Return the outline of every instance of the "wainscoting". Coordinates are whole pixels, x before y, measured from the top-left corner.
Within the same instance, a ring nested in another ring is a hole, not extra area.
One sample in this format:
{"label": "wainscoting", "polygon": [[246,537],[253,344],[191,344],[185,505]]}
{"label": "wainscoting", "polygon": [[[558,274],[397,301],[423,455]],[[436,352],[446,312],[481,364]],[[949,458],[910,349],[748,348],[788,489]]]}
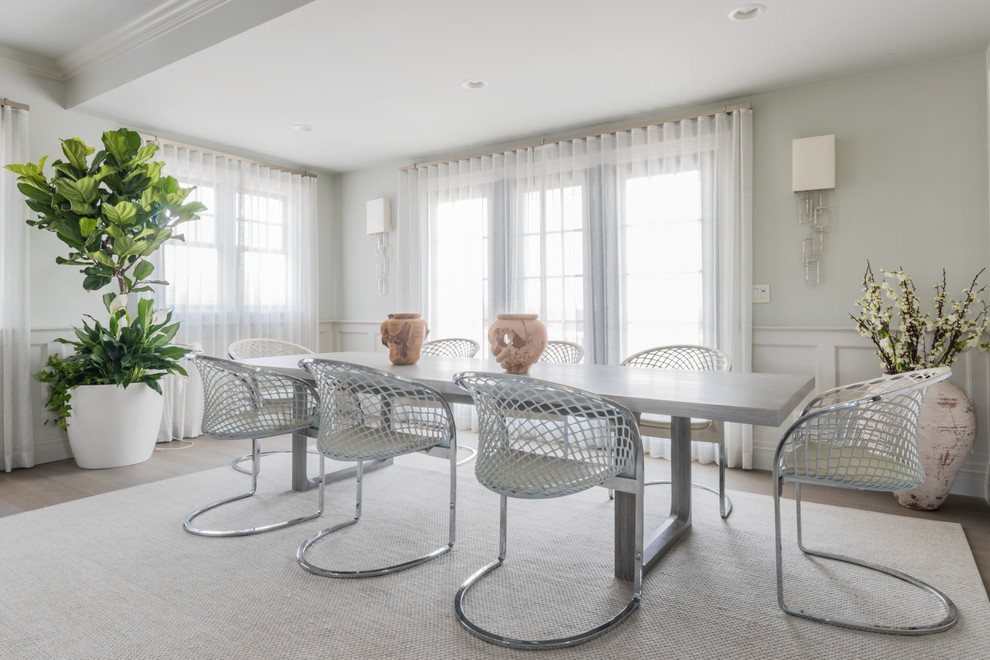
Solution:
{"label": "wainscoting", "polygon": [[[753,371],[815,375],[817,391],[843,383],[855,382],[877,375],[880,369],[871,344],[852,330],[819,328],[755,328],[753,334]],[[952,492],[986,498],[990,492],[988,481],[988,464],[990,460],[990,433],[987,428],[990,417],[990,356],[973,350],[965,353],[953,366],[952,381],[969,395],[975,406],[978,422],[977,437],[971,454],[958,475]],[[320,351],[387,351],[380,343],[380,322],[340,321],[322,321],[319,326]],[[35,409],[35,453],[37,464],[71,457],[64,430],[44,423],[47,414],[43,407],[43,385],[35,381],[30,387]],[[33,330],[31,356],[32,372],[37,372],[53,353],[63,354],[65,347],[53,341],[57,337],[71,336],[71,328]],[[785,426],[775,429],[756,426],[753,439],[754,465],[757,469],[770,469],[774,451]],[[797,417],[796,412],[788,423]]]}
{"label": "wainscoting", "polygon": [[[47,386],[32,378],[30,387],[35,453],[35,463],[43,463],[65,459],[72,456],[65,430],[50,422],[50,416],[44,406],[47,396]],[[34,329],[31,333],[30,362],[32,375],[38,373],[47,362],[50,355],[64,356],[70,348],[54,340],[59,337],[68,338],[73,337],[73,328],[54,328],[52,329]]]}

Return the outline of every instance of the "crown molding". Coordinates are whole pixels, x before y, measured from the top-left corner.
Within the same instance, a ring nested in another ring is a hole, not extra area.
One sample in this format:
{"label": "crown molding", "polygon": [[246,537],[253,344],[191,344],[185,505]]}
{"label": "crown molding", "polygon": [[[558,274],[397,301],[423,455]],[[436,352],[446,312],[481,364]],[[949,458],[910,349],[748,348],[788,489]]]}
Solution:
{"label": "crown molding", "polygon": [[0,44],[0,67],[23,72],[36,76],[65,82],[65,80],[55,61],[50,58],[30,53]]}
{"label": "crown molding", "polygon": [[145,14],[116,27],[57,60],[55,65],[63,80],[71,81],[107,63],[124,56],[153,40],[194,21],[232,0],[168,0]]}

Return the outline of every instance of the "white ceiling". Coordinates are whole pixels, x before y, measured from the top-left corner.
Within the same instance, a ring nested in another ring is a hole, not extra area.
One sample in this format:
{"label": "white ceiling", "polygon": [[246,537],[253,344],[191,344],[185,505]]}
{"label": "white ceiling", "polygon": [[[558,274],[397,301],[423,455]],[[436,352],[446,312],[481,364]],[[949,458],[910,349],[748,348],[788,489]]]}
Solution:
{"label": "white ceiling", "polygon": [[[19,66],[66,82],[65,106],[177,139],[254,154],[310,168],[341,171],[399,159],[412,160],[499,143],[688,106],[703,106],[779,88],[985,50],[990,42],[990,0],[763,0],[768,10],[752,22],[730,22],[728,12],[747,0],[238,0],[36,0],[32,3],[4,1],[0,26],[0,66]],[[467,79],[487,80],[487,88],[471,92],[460,85]],[[293,131],[295,124],[312,125],[312,133]]]}

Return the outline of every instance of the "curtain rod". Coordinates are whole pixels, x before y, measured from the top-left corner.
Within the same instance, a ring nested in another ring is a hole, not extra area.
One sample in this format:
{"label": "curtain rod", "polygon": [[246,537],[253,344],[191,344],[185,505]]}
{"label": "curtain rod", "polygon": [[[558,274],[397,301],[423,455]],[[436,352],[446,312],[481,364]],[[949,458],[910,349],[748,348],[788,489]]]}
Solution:
{"label": "curtain rod", "polygon": [[307,177],[318,178],[316,174],[284,167],[210,149],[157,136],[143,133],[138,133],[142,138],[148,141],[199,152],[212,155],[229,160],[234,160],[248,163],[288,173]]}
{"label": "curtain rod", "polygon": [[28,111],[29,109],[29,105],[17,102],[11,100],[3,97],[0,101],[0,106],[8,106],[17,109]]}
{"label": "curtain rod", "polygon": [[497,150],[483,152],[451,158],[418,163],[407,166],[401,167],[399,171],[406,171],[455,161],[488,156],[506,152],[542,146],[549,143],[562,142],[587,138],[610,133],[614,133],[643,128],[664,123],[693,119],[724,113],[729,113],[743,109],[751,109],[751,103],[744,103],[732,105],[725,105],[705,111],[660,118],[641,123],[599,131],[568,135],[557,138],[543,138]]}

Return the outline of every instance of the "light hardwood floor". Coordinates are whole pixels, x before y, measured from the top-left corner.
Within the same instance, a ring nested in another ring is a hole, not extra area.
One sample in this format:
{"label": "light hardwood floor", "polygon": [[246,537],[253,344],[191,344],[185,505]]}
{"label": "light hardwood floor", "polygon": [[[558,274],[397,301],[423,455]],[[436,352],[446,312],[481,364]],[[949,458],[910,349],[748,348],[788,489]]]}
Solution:
{"label": "light hardwood floor", "polygon": [[[89,496],[229,464],[233,459],[250,451],[250,441],[220,441],[202,437],[193,440],[160,444],[151,459],[138,465],[102,470],[82,470],[70,459],[0,474],[0,517],[11,515]],[[803,499],[809,501],[884,513],[961,523],[971,547],[985,587],[990,593],[990,504],[979,498],[951,496],[937,512],[921,512],[902,508],[889,493],[865,492],[842,489],[804,486]],[[768,495],[772,493],[772,478],[767,471],[727,470],[727,489]],[[693,463],[693,480],[713,485],[718,482],[716,466]],[[289,448],[289,439],[269,439],[264,442],[264,449]]]}

